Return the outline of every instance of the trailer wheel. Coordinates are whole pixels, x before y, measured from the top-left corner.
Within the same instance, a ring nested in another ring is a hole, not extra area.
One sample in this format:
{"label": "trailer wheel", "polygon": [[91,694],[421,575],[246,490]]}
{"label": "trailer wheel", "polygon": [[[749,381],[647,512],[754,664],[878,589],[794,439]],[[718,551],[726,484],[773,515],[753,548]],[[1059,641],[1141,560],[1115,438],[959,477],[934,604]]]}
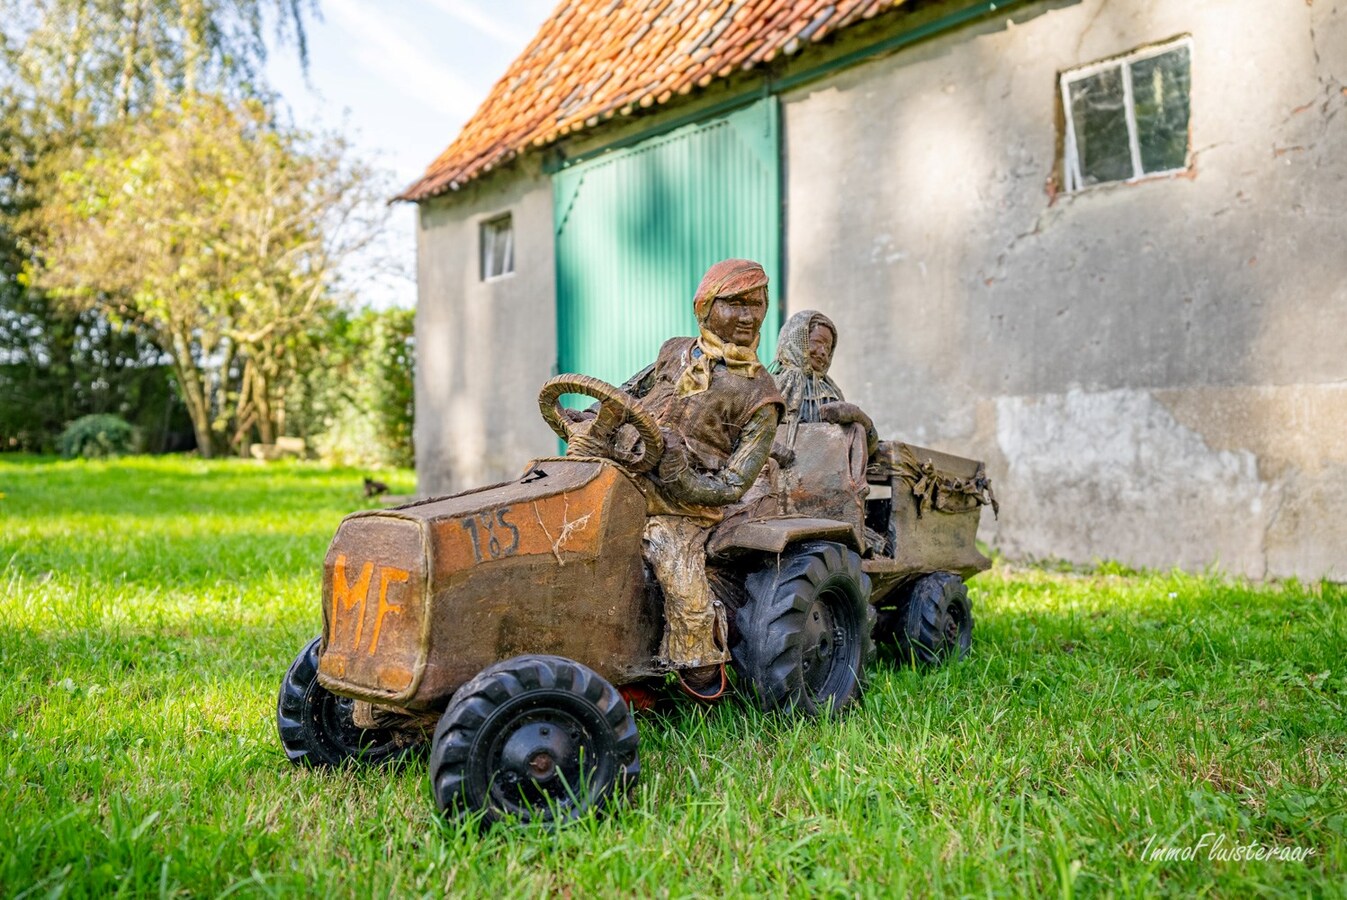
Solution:
{"label": "trailer wheel", "polygon": [[558,656],[524,655],[493,664],[458,690],[435,730],[430,761],[431,788],[439,811],[452,819],[482,811],[484,826],[508,818],[524,824],[565,822],[576,819],[589,809],[603,810],[628,796],[639,775],[637,730],[628,707],[616,689],[592,670],[577,662]]}
{"label": "trailer wheel", "polygon": [[904,663],[934,666],[950,661],[964,658],[970,652],[974,620],[966,585],[958,575],[941,572],[924,576],[913,583],[906,593],[906,600],[896,609],[882,611],[876,629],[876,641],[883,644],[891,643],[898,659]]}
{"label": "trailer wheel", "polygon": [[354,701],[334,694],[319,684],[317,679],[319,638],[315,638],[300,653],[283,678],[278,699],[277,720],[280,739],[287,756],[293,763],[320,766],[336,766],[350,759],[365,764],[382,764],[401,757],[409,750],[409,742],[392,729],[362,729],[355,725],[352,716]]}
{"label": "trailer wheel", "polygon": [[747,682],[763,710],[793,710],[809,715],[837,713],[861,696],[865,669],[873,657],[872,630],[875,612],[869,603],[870,579],[862,570],[860,556],[844,546],[828,542],[813,542],[793,548],[745,580],[749,600],[735,617],[739,639],[731,651],[740,680]]}

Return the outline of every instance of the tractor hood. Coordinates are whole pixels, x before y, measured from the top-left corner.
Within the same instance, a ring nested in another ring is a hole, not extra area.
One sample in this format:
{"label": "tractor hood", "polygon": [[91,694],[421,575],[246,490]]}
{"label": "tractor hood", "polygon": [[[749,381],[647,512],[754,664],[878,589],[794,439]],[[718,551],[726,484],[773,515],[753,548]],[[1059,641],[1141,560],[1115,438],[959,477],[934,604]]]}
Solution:
{"label": "tractor hood", "polygon": [[628,628],[642,589],[640,546],[645,507],[640,493],[621,470],[610,464],[571,460],[543,460],[533,463],[519,480],[385,510],[365,511],[347,516],[339,527],[325,559],[323,596],[324,634],[319,663],[319,682],[335,693],[419,709],[438,705],[463,681],[497,659],[526,652],[560,652],[581,627],[583,638],[622,642],[612,629]]}

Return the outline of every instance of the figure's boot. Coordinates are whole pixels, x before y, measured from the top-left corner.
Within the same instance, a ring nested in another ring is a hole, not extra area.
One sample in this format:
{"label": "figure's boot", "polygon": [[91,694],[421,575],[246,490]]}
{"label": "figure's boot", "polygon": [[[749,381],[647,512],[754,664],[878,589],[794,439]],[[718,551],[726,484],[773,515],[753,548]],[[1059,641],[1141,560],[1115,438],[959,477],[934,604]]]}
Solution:
{"label": "figure's boot", "polygon": [[724,663],[683,669],[676,672],[680,686],[688,694],[699,701],[710,702],[718,699],[725,693],[728,683]]}

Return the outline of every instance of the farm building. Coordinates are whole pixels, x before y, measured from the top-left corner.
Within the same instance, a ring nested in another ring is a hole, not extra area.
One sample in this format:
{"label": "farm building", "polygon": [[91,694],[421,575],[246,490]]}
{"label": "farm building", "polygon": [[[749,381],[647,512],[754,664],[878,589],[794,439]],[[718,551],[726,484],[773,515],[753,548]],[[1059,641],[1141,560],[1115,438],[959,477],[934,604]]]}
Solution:
{"label": "farm building", "polygon": [[1001,502],[1000,520],[984,519],[983,535],[1009,556],[1221,569],[1251,576],[1347,577],[1347,6],[1334,0],[1270,3],[1265,0],[564,0],[457,138],[401,196],[419,205],[416,450],[420,491],[434,494],[516,476],[529,458],[558,452],[533,398],[554,372],[581,371],[618,384],[652,359],[663,338],[695,333],[690,294],[709,263],[733,255],[761,260],[772,278],[773,301],[759,355],[770,361],[776,329],[791,311],[816,307],[840,326],[833,378],[872,415],[882,435],[986,460]]}

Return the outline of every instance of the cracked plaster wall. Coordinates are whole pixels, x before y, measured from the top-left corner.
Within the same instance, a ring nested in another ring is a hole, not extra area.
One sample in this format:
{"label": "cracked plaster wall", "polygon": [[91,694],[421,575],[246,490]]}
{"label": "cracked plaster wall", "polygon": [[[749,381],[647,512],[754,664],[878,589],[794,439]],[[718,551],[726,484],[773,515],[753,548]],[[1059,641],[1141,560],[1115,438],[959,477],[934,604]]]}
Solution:
{"label": "cracked plaster wall", "polygon": [[[1347,0],[1268,4],[1262,0],[1062,0],[1028,7],[818,81],[783,98],[788,304],[823,309],[839,323],[841,338],[833,373],[845,391],[873,414],[881,433],[988,460],[1002,501],[1001,521],[984,520],[984,533],[1011,555],[1221,568],[1254,576],[1347,577],[1347,219]],[[1055,195],[1059,134],[1058,72],[1183,34],[1193,38],[1191,113],[1192,170],[1183,176]]]}
{"label": "cracked plaster wall", "polygon": [[[1238,574],[1347,577],[1347,254],[1343,251],[1347,197],[1347,0],[1267,4],[1261,0],[1050,0],[850,69],[782,97],[788,304],[828,311],[843,332],[833,373],[849,395],[871,411],[882,433],[987,460],[1003,503],[1001,521],[985,520],[983,534],[1012,556],[1115,559],[1152,566],[1217,564]],[[551,183],[531,157],[420,210],[416,441],[421,494],[458,490],[516,475],[523,460],[556,450],[532,400],[557,359]],[[1190,175],[1052,197],[1058,152],[1057,72],[1181,34],[1193,35],[1192,142],[1195,164]],[[515,216],[517,273],[485,284],[478,278],[478,224],[504,209]]]}

